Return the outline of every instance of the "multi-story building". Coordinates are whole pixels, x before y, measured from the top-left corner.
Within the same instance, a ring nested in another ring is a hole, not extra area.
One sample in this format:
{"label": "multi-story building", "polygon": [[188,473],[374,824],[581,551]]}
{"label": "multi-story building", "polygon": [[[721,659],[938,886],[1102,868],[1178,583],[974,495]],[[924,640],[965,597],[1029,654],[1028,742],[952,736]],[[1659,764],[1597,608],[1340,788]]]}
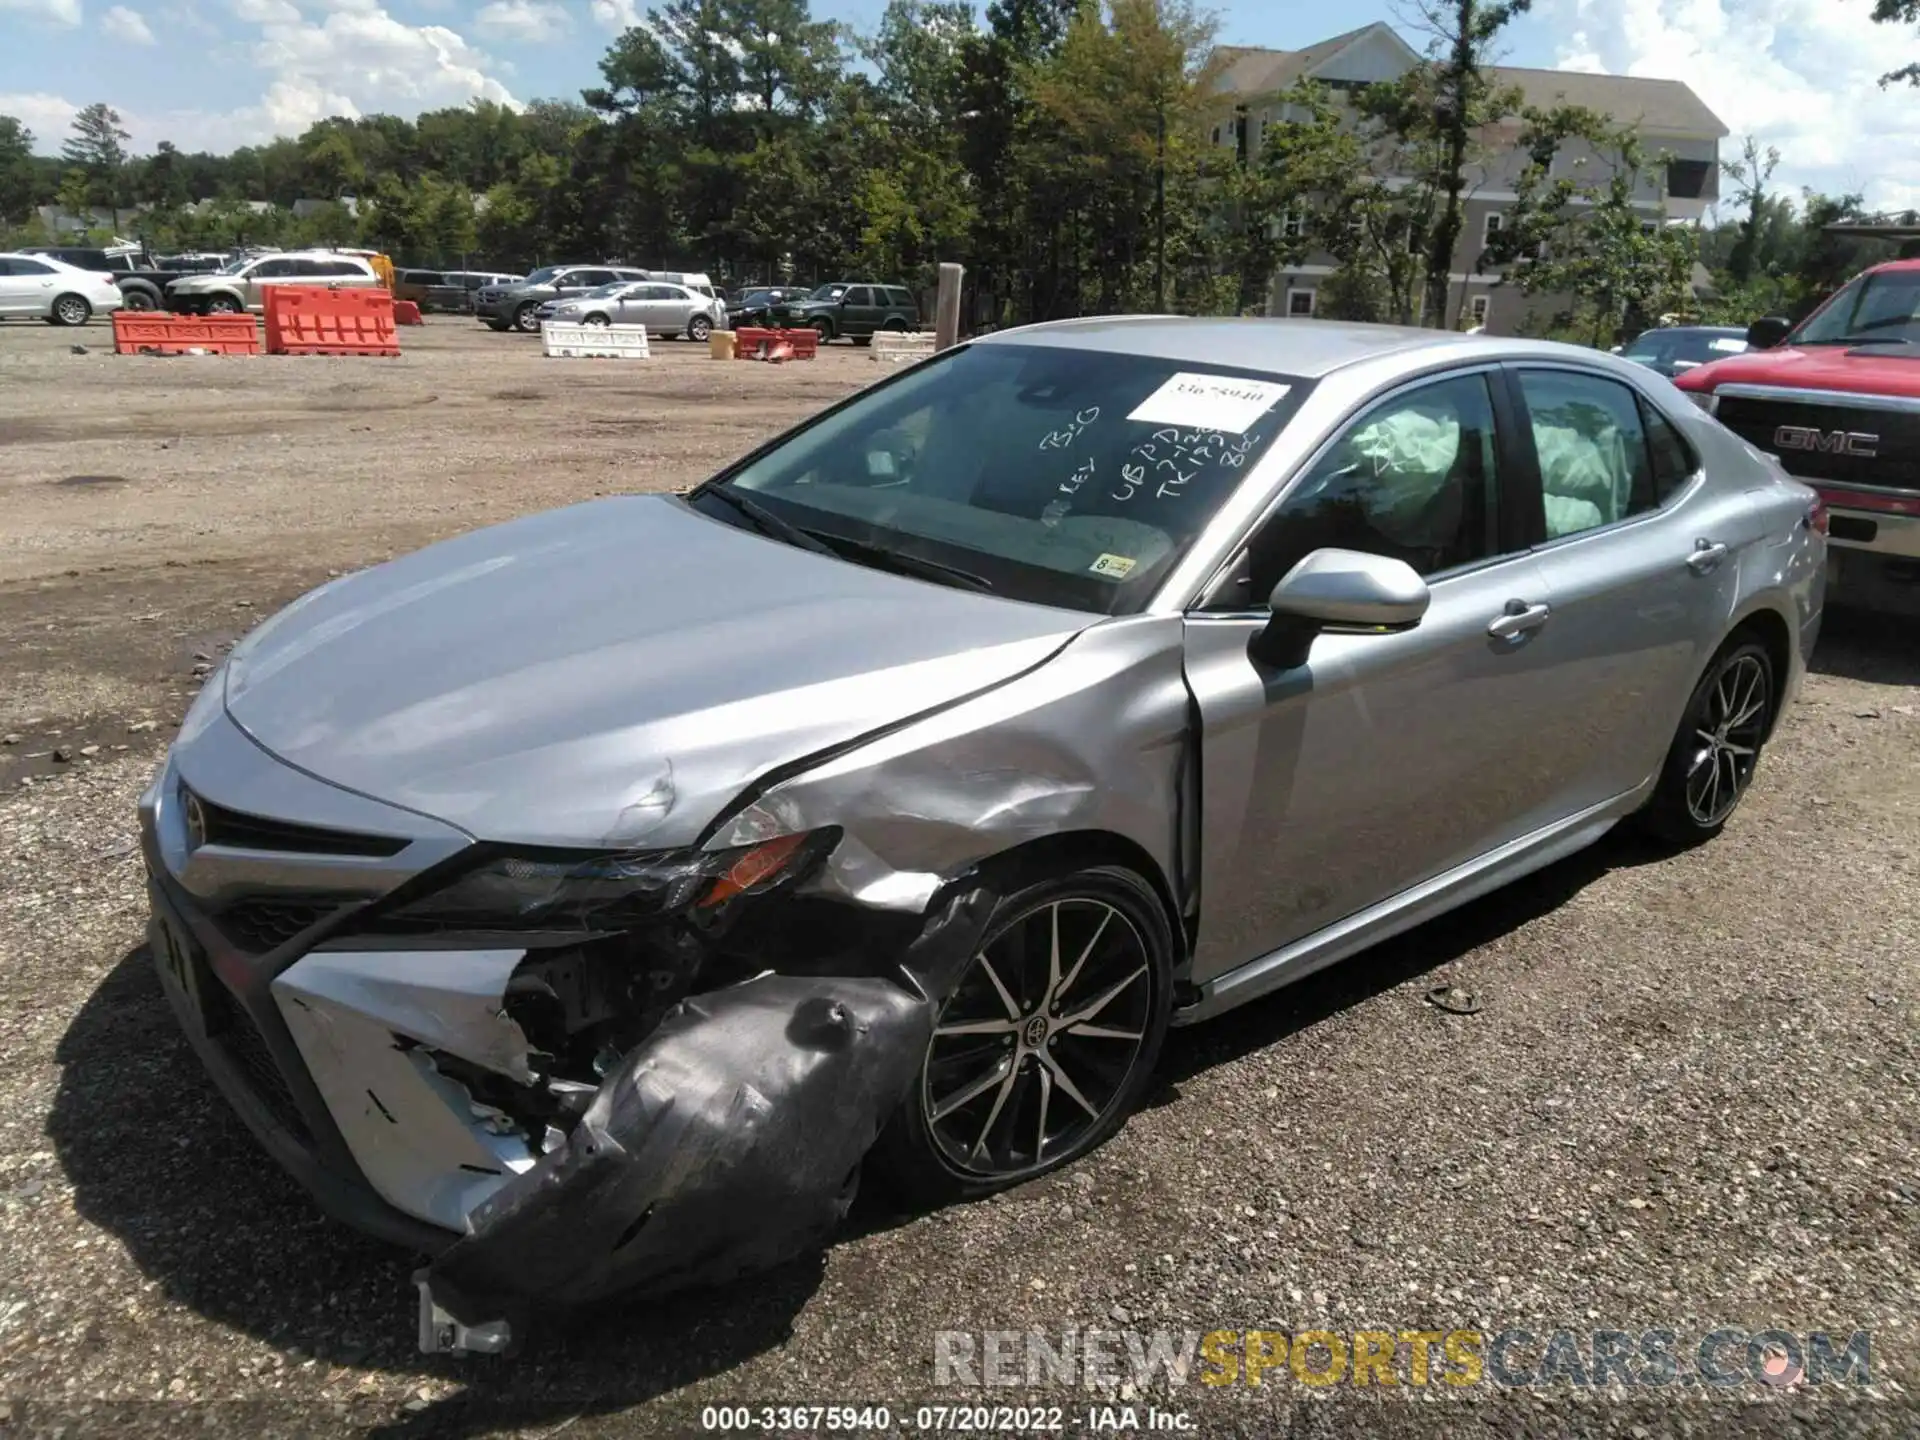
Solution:
{"label": "multi-story building", "polygon": [[[1663,212],[1669,221],[1696,220],[1718,199],[1719,144],[1729,131],[1688,86],[1680,82],[1594,73],[1490,66],[1495,83],[1517,89],[1531,107],[1579,106],[1635,130],[1648,156],[1667,156],[1667,163],[1644,170],[1637,200],[1651,226]],[[1212,124],[1212,142],[1233,147],[1249,162],[1257,161],[1269,130],[1290,120],[1285,95],[1305,79],[1337,92],[1398,77],[1426,61],[1389,26],[1375,23],[1297,51],[1231,47],[1221,51],[1220,118]],[[1449,317],[1510,334],[1532,308],[1560,308],[1564,297],[1528,297],[1500,281],[1498,269],[1482,264],[1482,254],[1516,201],[1515,186],[1528,160],[1518,146],[1522,126],[1517,116],[1482,131],[1479,158],[1468,167],[1462,230],[1454,255]],[[1267,310],[1274,315],[1308,316],[1315,312],[1319,287],[1334,268],[1333,256],[1320,254],[1286,266],[1275,276]],[[1597,182],[1612,172],[1581,143],[1570,143],[1557,156],[1555,172]]]}

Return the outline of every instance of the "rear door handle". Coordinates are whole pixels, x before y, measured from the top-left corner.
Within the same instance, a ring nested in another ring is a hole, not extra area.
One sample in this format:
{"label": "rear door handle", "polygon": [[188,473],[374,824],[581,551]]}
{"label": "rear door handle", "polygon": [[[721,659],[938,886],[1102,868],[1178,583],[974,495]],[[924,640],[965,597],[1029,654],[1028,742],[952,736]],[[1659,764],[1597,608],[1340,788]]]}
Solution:
{"label": "rear door handle", "polygon": [[1507,602],[1505,612],[1488,624],[1488,634],[1496,638],[1513,638],[1537,629],[1546,623],[1550,615],[1550,607],[1545,603],[1531,604],[1523,600],[1515,599]]}
{"label": "rear door handle", "polygon": [[1723,542],[1715,542],[1703,538],[1696,540],[1693,552],[1688,556],[1686,564],[1695,575],[1705,575],[1716,569],[1729,553],[1729,546]]}

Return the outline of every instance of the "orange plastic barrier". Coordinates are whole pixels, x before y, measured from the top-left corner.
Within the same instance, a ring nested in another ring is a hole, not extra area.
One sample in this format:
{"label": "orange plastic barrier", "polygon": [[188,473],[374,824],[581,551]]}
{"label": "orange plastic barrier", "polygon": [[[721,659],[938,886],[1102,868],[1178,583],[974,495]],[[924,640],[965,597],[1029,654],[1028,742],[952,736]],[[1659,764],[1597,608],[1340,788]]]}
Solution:
{"label": "orange plastic barrier", "polygon": [[395,329],[394,300],[385,290],[274,285],[266,288],[266,350],[268,354],[398,356],[400,351]]}
{"label": "orange plastic barrier", "polygon": [[772,361],[776,363],[789,359],[816,359],[820,336],[812,328],[776,329],[745,327],[735,331],[735,359]]}
{"label": "orange plastic barrier", "polygon": [[189,316],[156,311],[134,312],[122,310],[112,314],[116,354],[180,354],[196,352],[257,355],[263,352],[257,321],[250,315]]}
{"label": "orange plastic barrier", "polygon": [[395,325],[420,325],[424,323],[418,304],[412,301],[395,300],[393,304]]}

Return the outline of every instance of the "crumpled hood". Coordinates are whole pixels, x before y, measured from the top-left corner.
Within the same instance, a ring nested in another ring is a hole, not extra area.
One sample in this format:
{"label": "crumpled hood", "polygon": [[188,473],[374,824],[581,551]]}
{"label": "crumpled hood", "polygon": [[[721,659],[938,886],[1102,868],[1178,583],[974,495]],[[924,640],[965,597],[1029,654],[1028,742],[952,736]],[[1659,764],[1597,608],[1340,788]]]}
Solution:
{"label": "crumpled hood", "polygon": [[224,674],[228,714],[269,752],[332,783],[445,820],[482,839],[544,845],[669,847],[687,844],[752,780],[817,752],[1002,682],[1040,663],[1096,617],[959,591],[801,550],[709,518],[671,496],[625,496],[569,507],[473,532],[318,588],[275,616],[236,647]]}
{"label": "crumpled hood", "polygon": [[1675,382],[1682,390],[1713,391],[1726,384],[1755,384],[1912,397],[1920,397],[1920,354],[1904,347],[1856,347],[1836,346],[1782,347],[1730,356],[1683,373]]}

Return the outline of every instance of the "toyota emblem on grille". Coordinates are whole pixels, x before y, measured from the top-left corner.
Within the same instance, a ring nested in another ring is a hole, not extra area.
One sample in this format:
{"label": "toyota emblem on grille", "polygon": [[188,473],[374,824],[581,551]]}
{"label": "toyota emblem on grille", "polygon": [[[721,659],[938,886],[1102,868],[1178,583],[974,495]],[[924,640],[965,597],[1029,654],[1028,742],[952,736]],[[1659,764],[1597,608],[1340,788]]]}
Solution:
{"label": "toyota emblem on grille", "polygon": [[196,849],[205,844],[207,838],[206,817],[201,803],[191,792],[183,789],[182,794],[188,849]]}

